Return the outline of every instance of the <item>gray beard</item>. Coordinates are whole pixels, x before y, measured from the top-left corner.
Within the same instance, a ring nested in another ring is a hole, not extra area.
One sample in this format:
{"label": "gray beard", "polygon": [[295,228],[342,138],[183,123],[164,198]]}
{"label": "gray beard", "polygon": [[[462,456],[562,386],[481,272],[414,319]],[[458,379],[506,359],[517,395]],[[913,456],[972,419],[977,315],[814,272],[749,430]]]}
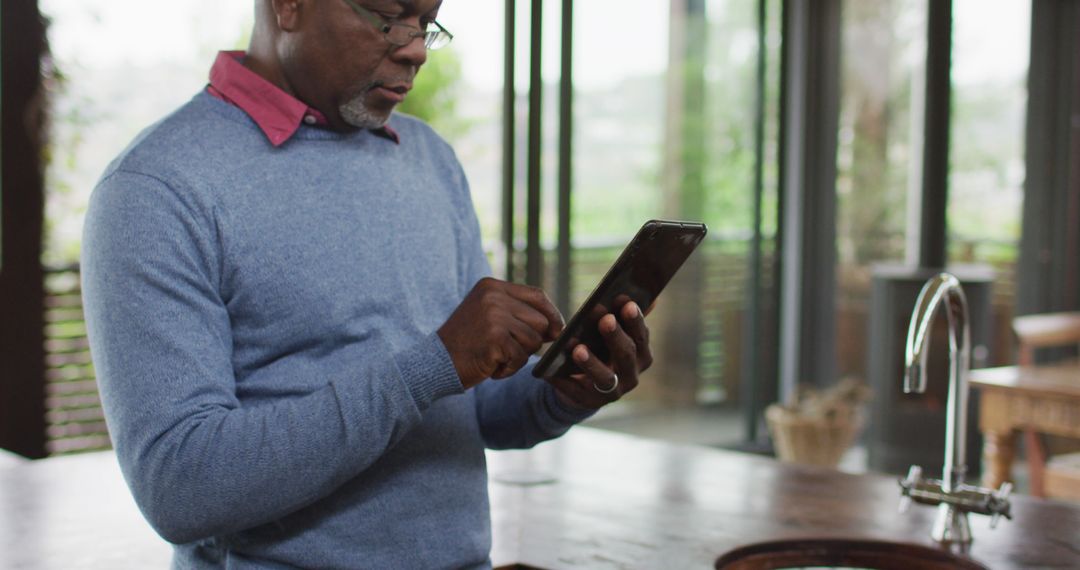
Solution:
{"label": "gray beard", "polygon": [[389,114],[380,114],[375,112],[368,108],[364,102],[365,91],[340,106],[339,111],[343,120],[348,124],[354,127],[362,129],[375,129],[383,127],[389,121]]}

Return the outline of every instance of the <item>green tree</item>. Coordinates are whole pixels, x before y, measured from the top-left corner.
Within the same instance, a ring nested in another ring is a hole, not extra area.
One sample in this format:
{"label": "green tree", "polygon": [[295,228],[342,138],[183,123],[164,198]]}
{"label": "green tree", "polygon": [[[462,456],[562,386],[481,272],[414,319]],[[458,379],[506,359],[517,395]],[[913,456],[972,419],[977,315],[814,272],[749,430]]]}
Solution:
{"label": "green tree", "polygon": [[443,49],[429,53],[427,62],[415,78],[412,90],[398,109],[403,112],[424,120],[448,139],[452,140],[464,134],[470,127],[469,121],[460,117],[457,111],[462,73],[461,57],[451,49]]}

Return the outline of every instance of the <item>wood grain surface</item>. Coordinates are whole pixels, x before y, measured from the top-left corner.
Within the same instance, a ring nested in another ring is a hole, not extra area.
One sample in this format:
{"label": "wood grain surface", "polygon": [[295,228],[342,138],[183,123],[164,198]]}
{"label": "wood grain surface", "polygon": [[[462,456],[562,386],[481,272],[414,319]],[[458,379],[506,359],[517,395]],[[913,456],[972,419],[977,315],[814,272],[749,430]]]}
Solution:
{"label": "wood grain surface", "polygon": [[[905,515],[897,512],[899,488],[894,477],[846,474],[828,469],[787,465],[768,459],[701,447],[678,445],[579,427],[562,438],[528,451],[489,452],[495,565],[527,568],[668,569],[711,568],[719,556],[739,546],[763,541],[808,538],[872,539],[934,546],[929,535],[935,509],[915,505]],[[152,532],[133,503],[111,452],[101,452],[27,462],[0,463],[0,568],[39,569],[123,568],[168,568],[172,548]],[[991,530],[985,517],[971,516],[974,560],[992,569],[1080,568],[1080,506],[1019,496],[1013,499],[1014,518]]]}

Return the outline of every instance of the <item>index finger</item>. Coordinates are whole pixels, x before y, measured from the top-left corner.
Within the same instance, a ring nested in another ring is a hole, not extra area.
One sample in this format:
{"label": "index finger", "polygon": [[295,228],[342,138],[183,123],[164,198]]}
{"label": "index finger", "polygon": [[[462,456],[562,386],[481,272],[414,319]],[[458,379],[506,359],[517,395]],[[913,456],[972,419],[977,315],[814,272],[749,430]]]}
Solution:
{"label": "index finger", "polygon": [[545,316],[549,322],[548,331],[550,339],[554,339],[564,329],[564,321],[561,314],[541,288],[517,284],[509,284],[507,292],[514,298],[528,304]]}
{"label": "index finger", "polygon": [[620,311],[619,320],[622,324],[624,329],[632,339],[639,347],[646,347],[648,342],[648,329],[645,322],[644,314],[638,304],[631,301],[622,307]]}
{"label": "index finger", "polygon": [[[615,299],[615,306],[620,309],[626,305],[627,303],[634,302],[630,296],[626,294],[620,294]],[[642,313],[646,316],[650,314],[657,302],[658,298],[654,297],[647,308],[644,309]]]}

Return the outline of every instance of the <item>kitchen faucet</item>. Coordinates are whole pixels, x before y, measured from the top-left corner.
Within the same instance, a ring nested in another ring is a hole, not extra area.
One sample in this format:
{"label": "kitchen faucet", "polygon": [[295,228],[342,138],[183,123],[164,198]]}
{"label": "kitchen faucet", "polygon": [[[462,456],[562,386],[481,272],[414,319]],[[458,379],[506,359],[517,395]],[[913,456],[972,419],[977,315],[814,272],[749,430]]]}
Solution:
{"label": "kitchen faucet", "polygon": [[948,325],[949,347],[949,375],[943,476],[941,480],[922,479],[922,467],[912,466],[906,479],[900,481],[902,490],[901,511],[906,510],[912,501],[937,506],[938,511],[931,535],[936,542],[966,551],[973,541],[966,513],[973,512],[992,516],[991,527],[995,526],[1001,516],[1011,518],[1008,496],[1013,486],[1006,481],[997,491],[965,484],[967,419],[969,389],[967,376],[970,351],[970,331],[967,301],[958,279],[949,273],[940,273],[925,284],[918,297],[909,327],[905,355],[904,392],[923,393],[926,388],[926,368],[931,325],[939,307],[945,307]]}

